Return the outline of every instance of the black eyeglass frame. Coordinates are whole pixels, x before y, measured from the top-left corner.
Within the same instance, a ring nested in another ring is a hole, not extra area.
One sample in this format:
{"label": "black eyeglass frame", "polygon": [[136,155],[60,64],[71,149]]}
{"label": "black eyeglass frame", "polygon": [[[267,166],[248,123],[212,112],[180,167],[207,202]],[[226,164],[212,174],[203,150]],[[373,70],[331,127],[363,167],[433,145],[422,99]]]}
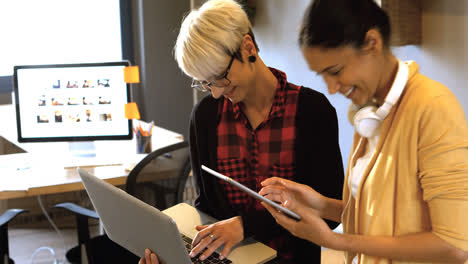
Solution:
{"label": "black eyeglass frame", "polygon": [[[191,87],[201,92],[210,92],[212,87],[219,88],[223,88],[229,86],[231,82],[231,80],[227,77],[230,71],[233,62],[235,57],[235,54],[231,56],[231,59],[229,63],[225,72],[219,77],[211,81],[199,81],[195,79],[192,80],[192,82]],[[221,85],[223,86],[216,86],[214,82],[218,81],[224,79],[225,79],[229,82],[226,84]]]}

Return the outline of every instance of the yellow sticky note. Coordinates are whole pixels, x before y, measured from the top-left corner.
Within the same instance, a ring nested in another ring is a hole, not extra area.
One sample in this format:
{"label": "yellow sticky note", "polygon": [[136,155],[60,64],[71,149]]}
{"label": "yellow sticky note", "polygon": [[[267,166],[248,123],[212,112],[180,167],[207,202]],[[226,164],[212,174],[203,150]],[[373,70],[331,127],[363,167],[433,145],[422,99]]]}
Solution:
{"label": "yellow sticky note", "polygon": [[128,66],[124,68],[124,81],[127,83],[138,83],[140,82],[139,75],[139,67],[137,66]]}
{"label": "yellow sticky note", "polygon": [[140,119],[140,114],[136,103],[134,102],[130,102],[126,104],[125,105],[125,118],[130,119]]}

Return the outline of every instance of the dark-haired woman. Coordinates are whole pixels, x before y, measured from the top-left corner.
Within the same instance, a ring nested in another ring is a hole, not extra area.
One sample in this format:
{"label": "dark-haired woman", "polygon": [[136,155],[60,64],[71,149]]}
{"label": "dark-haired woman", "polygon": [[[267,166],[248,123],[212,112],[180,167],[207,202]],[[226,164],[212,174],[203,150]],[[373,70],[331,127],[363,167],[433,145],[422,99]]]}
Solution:
{"label": "dark-haired woman", "polygon": [[[324,95],[310,89],[289,83],[285,73],[276,69],[267,67],[261,59],[249,21],[241,6],[235,0],[212,0],[204,3],[199,9],[190,11],[182,24],[176,44],[175,53],[179,67],[193,79],[192,87],[203,90],[212,95],[205,97],[194,107],[190,122],[190,148],[193,173],[197,195],[195,202],[196,208],[220,220],[214,224],[196,227],[198,232],[193,240],[191,257],[199,255],[202,260],[210,256],[216,249],[221,248],[220,258],[229,257],[230,250],[246,238],[251,237],[277,250],[277,263],[320,263],[321,248],[306,240],[295,237],[277,223],[259,202],[245,193],[201,170],[201,164],[212,168],[246,185],[252,189],[259,190],[264,179],[273,176],[291,179],[313,187],[319,191],[336,198],[341,197],[344,176],[340,151],[338,144],[338,130],[336,112]],[[339,224],[330,222],[332,229]],[[149,256],[145,264],[150,264]]]}
{"label": "dark-haired woman", "polygon": [[[300,46],[310,69],[323,77],[331,94],[340,93],[352,101],[349,114],[356,131],[349,161],[342,200],[333,199],[319,193],[309,187],[283,179],[271,178],[264,181],[261,193],[301,215],[304,220],[297,222],[265,205],[278,222],[295,235],[326,247],[346,251],[346,263],[464,263],[468,258],[468,127],[461,105],[448,88],[419,73],[418,66],[415,62],[400,62],[389,49],[390,27],[388,15],[371,0],[315,0],[305,14],[300,35]],[[344,234],[333,233],[321,218],[343,222]]]}

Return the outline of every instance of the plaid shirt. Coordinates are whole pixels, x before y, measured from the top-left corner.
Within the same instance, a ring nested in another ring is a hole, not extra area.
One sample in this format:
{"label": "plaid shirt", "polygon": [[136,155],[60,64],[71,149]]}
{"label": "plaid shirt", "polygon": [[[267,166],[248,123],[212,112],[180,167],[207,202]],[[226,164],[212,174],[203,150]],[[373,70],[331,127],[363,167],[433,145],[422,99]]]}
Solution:
{"label": "plaid shirt", "polygon": [[[217,167],[220,172],[256,191],[261,189],[261,182],[267,178],[274,176],[293,180],[295,159],[294,144],[296,134],[295,125],[299,87],[287,82],[285,73],[270,67],[271,72],[278,78],[278,85],[269,115],[256,129],[252,128],[247,118],[241,109],[242,102],[234,105],[227,99],[219,106],[218,112],[220,122],[217,127],[217,138],[218,142],[217,153]],[[235,210],[246,213],[252,210],[266,210],[259,202],[245,193],[225,182],[220,180],[230,204]],[[278,250],[280,255],[284,258],[290,258],[287,252],[281,252],[281,248],[287,243],[283,237],[275,237],[266,243]]]}

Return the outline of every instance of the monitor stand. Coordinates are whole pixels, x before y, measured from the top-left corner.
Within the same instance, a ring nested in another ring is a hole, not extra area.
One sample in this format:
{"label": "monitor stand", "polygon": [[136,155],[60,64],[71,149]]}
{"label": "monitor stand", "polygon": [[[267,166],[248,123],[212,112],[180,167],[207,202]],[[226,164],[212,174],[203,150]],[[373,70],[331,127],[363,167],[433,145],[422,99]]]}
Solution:
{"label": "monitor stand", "polygon": [[96,149],[94,141],[81,141],[79,142],[69,142],[69,151],[73,157],[77,157],[88,158],[96,157]]}

